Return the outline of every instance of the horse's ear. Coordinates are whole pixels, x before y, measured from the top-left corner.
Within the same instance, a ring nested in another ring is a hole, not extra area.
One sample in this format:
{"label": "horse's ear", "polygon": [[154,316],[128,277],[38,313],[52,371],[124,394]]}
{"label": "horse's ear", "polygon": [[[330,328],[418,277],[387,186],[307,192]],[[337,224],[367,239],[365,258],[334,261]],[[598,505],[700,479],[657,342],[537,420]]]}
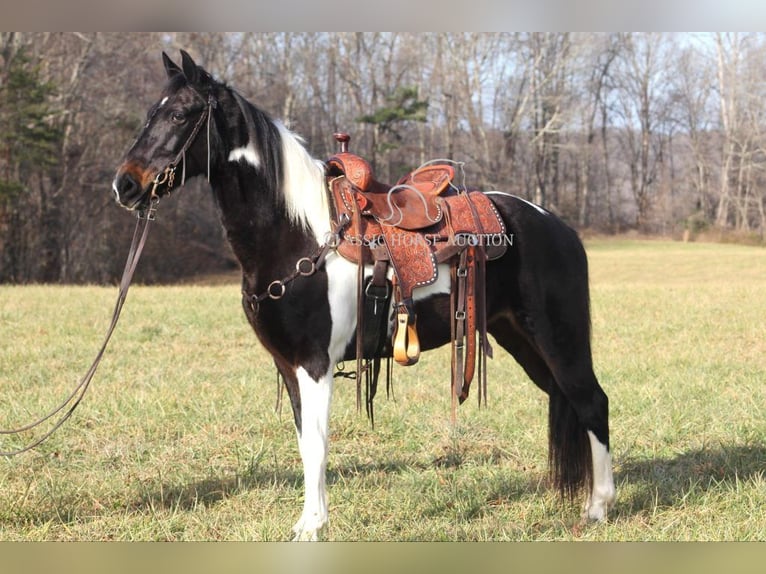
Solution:
{"label": "horse's ear", "polygon": [[198,66],[187,52],[183,50],[181,50],[183,72],[189,82],[194,85],[198,83],[200,75]]}
{"label": "horse's ear", "polygon": [[179,73],[183,73],[180,67],[172,61],[168,55],[163,51],[162,54],[163,62],[168,78],[170,78]]}

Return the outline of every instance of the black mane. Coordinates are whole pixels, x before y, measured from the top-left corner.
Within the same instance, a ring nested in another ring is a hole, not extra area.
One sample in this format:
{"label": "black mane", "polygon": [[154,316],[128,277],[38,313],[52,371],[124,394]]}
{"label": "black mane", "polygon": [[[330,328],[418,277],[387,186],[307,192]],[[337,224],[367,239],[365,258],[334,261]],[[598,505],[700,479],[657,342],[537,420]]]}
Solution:
{"label": "black mane", "polygon": [[245,129],[243,145],[252,144],[260,160],[260,167],[256,170],[263,180],[264,186],[278,204],[284,203],[284,198],[280,190],[283,179],[284,169],[282,150],[282,138],[276,123],[268,113],[260,109],[249,102],[233,89],[227,87],[228,94],[238,103],[244,119],[244,125],[240,125],[239,130]]}

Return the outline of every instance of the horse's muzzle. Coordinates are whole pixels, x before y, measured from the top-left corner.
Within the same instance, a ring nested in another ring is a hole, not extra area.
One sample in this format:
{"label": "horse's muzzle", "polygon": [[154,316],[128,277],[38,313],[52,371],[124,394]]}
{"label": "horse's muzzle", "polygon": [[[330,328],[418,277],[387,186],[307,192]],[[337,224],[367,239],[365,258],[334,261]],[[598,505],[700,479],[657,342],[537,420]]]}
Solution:
{"label": "horse's muzzle", "polygon": [[150,192],[152,177],[144,171],[134,169],[130,166],[126,166],[119,169],[112,183],[112,190],[118,203],[127,209],[134,210],[144,206],[148,203]]}
{"label": "horse's muzzle", "polygon": [[139,184],[135,180],[130,174],[123,174],[123,175],[115,177],[112,186],[116,201],[125,208],[134,209],[140,201],[142,195]]}

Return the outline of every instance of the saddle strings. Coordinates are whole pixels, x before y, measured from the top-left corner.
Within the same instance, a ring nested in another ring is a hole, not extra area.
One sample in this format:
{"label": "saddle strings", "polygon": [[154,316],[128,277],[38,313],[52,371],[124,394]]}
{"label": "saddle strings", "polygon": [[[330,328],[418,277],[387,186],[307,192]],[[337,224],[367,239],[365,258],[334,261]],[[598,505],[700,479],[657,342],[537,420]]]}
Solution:
{"label": "saddle strings", "polygon": [[[435,223],[438,221],[438,213],[436,219],[432,219],[428,213],[427,202],[425,198],[420,191],[414,187],[407,184],[400,184],[391,187],[387,193],[387,202],[390,212],[388,216],[379,220],[381,225],[392,226],[396,226],[402,221],[404,214],[401,209],[393,201],[392,196],[394,192],[403,189],[409,189],[417,193],[425,209],[426,217],[430,222]],[[412,171],[413,176],[426,167],[433,164],[450,164],[455,166],[460,173],[461,183],[461,187],[456,187],[451,180],[447,184],[458,193],[466,189],[465,180],[465,162],[458,161],[445,158],[435,158],[422,163],[419,167]],[[391,221],[394,216],[396,210],[399,212],[399,219],[394,222]]]}
{"label": "saddle strings", "polygon": [[437,158],[426,161],[412,172],[416,173],[420,170],[432,164],[440,164],[444,163],[453,165],[459,170],[461,181],[461,187],[459,188],[454,185],[451,180],[448,185],[457,192],[459,192],[466,189],[466,185],[465,162],[443,158]]}

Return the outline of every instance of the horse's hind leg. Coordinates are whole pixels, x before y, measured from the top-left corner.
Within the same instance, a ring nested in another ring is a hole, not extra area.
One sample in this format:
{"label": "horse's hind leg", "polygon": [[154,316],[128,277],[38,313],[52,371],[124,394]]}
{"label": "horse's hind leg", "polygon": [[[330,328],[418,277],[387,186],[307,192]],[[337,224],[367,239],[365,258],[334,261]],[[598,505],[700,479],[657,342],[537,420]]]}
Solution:
{"label": "horse's hind leg", "polygon": [[[615,495],[608,435],[608,403],[606,395],[598,384],[589,362],[590,352],[578,353],[582,363],[588,363],[579,369],[559,369],[560,358],[554,353],[545,353],[538,348],[534,337],[520,329],[511,317],[500,318],[489,325],[489,330],[500,345],[513,355],[534,383],[549,395],[549,460],[554,481],[563,493],[573,495],[582,486],[588,491],[583,517],[592,520],[604,520],[609,506],[613,503]],[[572,381],[582,381],[578,384],[571,384]]]}
{"label": "horse's hind leg", "polygon": [[588,435],[590,441],[593,470],[593,483],[590,495],[586,500],[582,517],[589,520],[602,521],[606,519],[608,509],[615,502],[616,494],[613,475],[611,455],[607,445],[603,444],[590,429]]}
{"label": "horse's hind leg", "polygon": [[588,353],[588,360],[583,358],[581,364],[564,367],[556,366],[552,369],[559,386],[579,419],[582,428],[586,430],[590,449],[591,469],[590,467],[591,482],[582,517],[589,520],[602,521],[606,519],[608,509],[615,500],[615,490],[609,446],[608,411],[608,398],[599,384],[591,366]]}
{"label": "horse's hind leg", "polygon": [[514,326],[513,321],[505,317],[500,317],[488,325],[488,330],[502,347],[511,354],[535,384],[546,393],[550,395],[550,387],[554,382],[552,373],[539,353],[522,333]]}
{"label": "horse's hind leg", "polygon": [[[571,346],[578,351],[573,354],[567,353],[558,354],[549,349],[543,353],[554,377],[557,388],[566,399],[559,406],[563,412],[557,414],[552,411],[550,424],[553,432],[586,432],[590,454],[590,467],[586,473],[590,478],[589,493],[586,499],[583,515],[585,519],[601,521],[606,519],[608,509],[615,501],[615,490],[612,471],[612,463],[609,448],[608,398],[598,382],[592,368],[589,345],[570,341]],[[576,415],[579,426],[577,430],[567,420],[568,416],[564,411],[573,411]],[[569,437],[560,437],[560,443],[565,445]],[[574,448],[583,448],[583,444]]]}

